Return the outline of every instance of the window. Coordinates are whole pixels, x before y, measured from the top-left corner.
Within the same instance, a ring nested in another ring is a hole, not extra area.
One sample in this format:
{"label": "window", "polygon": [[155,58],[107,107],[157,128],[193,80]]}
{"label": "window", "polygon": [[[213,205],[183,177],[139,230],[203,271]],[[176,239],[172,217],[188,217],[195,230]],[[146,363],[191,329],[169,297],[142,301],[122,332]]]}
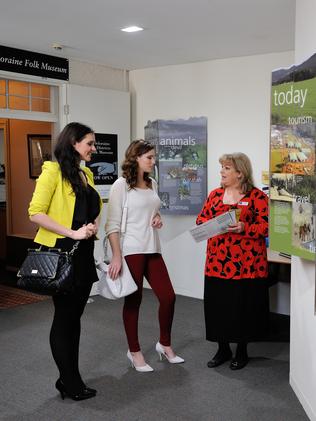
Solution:
{"label": "window", "polygon": [[34,83],[0,79],[0,108],[10,110],[20,110],[34,112],[40,112],[51,113],[51,88],[49,85],[45,85]]}
{"label": "window", "polygon": [[6,81],[0,79],[0,108],[7,108],[6,103]]}

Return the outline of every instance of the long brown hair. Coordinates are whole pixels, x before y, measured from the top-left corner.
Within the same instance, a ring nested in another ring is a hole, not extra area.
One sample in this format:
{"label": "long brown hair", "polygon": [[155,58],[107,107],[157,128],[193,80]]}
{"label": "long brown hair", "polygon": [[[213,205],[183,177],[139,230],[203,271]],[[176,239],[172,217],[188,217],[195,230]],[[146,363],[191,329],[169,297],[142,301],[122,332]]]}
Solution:
{"label": "long brown hair", "polygon": [[[134,140],[127,149],[125,153],[125,158],[122,164],[122,175],[126,180],[127,183],[131,189],[136,187],[137,183],[137,173],[138,167],[137,158],[146,153],[154,149],[156,147],[152,143],[142,140]],[[144,172],[144,180],[147,186],[151,189],[152,185],[151,180],[148,173]]]}
{"label": "long brown hair", "polygon": [[241,193],[245,193],[251,190],[254,186],[253,176],[252,171],[252,166],[250,160],[246,154],[240,152],[236,152],[238,153],[225,154],[221,156],[219,160],[220,164],[228,163],[232,164],[236,171],[240,173],[240,185]]}

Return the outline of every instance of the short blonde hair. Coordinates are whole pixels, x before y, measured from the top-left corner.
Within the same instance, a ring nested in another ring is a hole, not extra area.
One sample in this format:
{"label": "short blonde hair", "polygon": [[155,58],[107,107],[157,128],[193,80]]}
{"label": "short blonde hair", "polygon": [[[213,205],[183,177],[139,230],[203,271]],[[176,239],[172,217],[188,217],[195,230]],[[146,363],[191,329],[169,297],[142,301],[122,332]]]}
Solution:
{"label": "short blonde hair", "polygon": [[236,171],[240,173],[241,177],[240,182],[241,192],[244,193],[251,190],[254,186],[253,178],[252,167],[250,160],[246,154],[239,152],[228,154],[222,155],[219,159],[220,164],[231,163],[234,167]]}

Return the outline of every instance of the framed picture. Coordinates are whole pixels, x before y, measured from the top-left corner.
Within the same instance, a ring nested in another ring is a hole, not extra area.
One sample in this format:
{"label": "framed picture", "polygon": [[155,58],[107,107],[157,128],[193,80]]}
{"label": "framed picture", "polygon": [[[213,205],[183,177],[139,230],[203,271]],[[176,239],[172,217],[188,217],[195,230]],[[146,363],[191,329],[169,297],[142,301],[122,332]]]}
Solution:
{"label": "framed picture", "polygon": [[41,173],[41,169],[43,162],[52,159],[52,150],[51,135],[35,134],[27,134],[28,146],[29,170],[29,174],[30,178],[37,178]]}

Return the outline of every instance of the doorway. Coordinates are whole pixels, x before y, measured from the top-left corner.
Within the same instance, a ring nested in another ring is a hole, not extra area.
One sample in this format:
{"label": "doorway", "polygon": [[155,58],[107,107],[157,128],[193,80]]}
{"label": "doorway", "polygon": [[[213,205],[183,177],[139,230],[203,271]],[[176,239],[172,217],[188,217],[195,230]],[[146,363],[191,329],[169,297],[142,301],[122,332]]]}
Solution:
{"label": "doorway", "polygon": [[1,258],[7,270],[16,271],[25,257],[26,250],[32,245],[32,239],[35,237],[36,227],[29,221],[27,209],[35,187],[35,183],[38,169],[41,165],[40,159],[47,159],[47,153],[43,155],[39,141],[43,139],[48,142],[48,148],[52,151],[51,140],[53,127],[53,123],[40,121],[13,119],[1,119],[0,123],[7,128],[2,132],[3,136],[0,140],[0,146],[2,138],[3,151],[2,157],[5,170],[3,181],[4,181],[5,199],[0,203],[2,219],[2,227],[1,231],[3,246]]}
{"label": "doorway", "polygon": [[60,119],[59,100],[63,98],[62,92],[64,83],[54,82],[48,83],[37,77],[13,74],[9,77],[0,73],[0,223],[1,227],[0,250],[0,268],[16,273],[22,262],[29,247],[33,247],[33,239],[37,228],[30,221],[28,215],[28,208],[35,186],[36,178],[40,174],[43,161],[52,158],[52,136],[56,131]]}

